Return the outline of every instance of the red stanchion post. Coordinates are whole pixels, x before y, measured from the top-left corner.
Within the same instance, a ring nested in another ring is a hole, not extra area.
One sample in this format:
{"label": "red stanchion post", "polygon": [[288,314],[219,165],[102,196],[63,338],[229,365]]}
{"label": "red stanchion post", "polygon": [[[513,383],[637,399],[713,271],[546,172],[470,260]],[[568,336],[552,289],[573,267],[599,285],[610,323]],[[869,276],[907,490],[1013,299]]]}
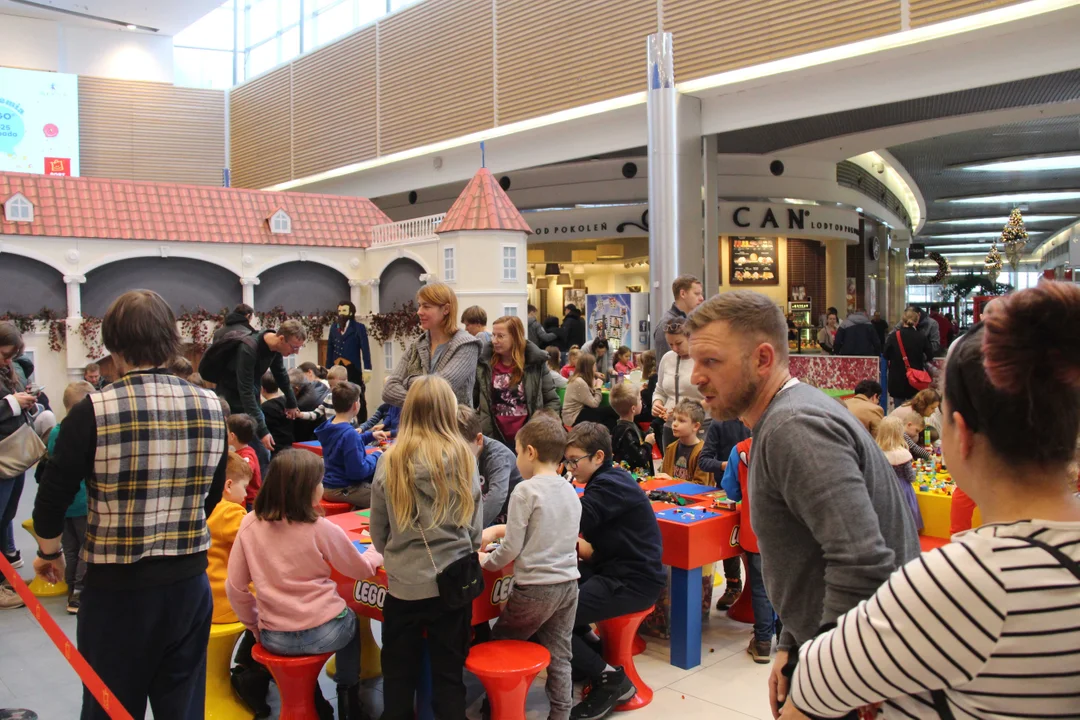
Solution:
{"label": "red stanchion post", "polygon": [[112,720],[134,720],[130,714],[116,698],[89,664],[78,651],[54,620],[44,609],[41,603],[6,559],[0,554],[0,571],[22,599],[35,619],[87,688]]}

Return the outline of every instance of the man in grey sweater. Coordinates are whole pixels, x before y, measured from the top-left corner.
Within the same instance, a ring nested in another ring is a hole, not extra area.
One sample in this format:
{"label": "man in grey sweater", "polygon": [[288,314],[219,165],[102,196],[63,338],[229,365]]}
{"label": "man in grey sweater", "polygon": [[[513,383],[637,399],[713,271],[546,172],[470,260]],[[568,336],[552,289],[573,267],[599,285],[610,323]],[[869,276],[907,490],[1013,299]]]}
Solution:
{"label": "man in grey sweater", "polygon": [[715,420],[741,419],[754,433],[750,464],[751,523],[760,543],[767,592],[784,625],[769,683],[774,715],[778,716],[787,695],[788,681],[782,670],[799,645],[813,638],[821,627],[869,597],[900,566],[919,555],[918,535],[889,463],[865,430],[845,408],[814,388],[799,383],[789,375],[786,320],[771,299],[751,291],[734,291],[713,297],[690,315],[688,325],[695,382]]}

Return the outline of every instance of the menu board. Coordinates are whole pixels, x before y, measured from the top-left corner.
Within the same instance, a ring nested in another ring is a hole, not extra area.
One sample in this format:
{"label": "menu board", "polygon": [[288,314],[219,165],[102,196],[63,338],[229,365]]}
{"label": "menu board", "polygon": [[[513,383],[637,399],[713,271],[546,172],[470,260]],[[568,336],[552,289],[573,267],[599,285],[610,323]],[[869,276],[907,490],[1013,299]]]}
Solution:
{"label": "menu board", "polygon": [[729,260],[730,270],[730,283],[734,286],[779,285],[775,238],[760,238],[732,237]]}

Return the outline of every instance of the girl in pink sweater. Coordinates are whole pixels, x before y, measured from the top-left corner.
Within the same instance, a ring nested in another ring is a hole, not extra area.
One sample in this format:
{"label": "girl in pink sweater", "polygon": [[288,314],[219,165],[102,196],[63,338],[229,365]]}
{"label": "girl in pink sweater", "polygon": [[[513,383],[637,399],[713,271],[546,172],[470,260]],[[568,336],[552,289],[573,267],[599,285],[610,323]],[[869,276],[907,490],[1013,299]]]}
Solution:
{"label": "girl in pink sweater", "polygon": [[[359,641],[356,616],[337,593],[330,568],[358,581],[372,576],[382,563],[382,556],[371,548],[360,554],[342,529],[322,517],[317,507],[322,496],[323,463],[315,454],[298,450],[286,450],[274,457],[251,512],[241,523],[229,559],[226,591],[230,602],[239,619],[268,651],[280,655],[306,655],[337,651],[338,718],[360,719],[359,678]],[[254,596],[249,590],[249,583],[254,585]]]}

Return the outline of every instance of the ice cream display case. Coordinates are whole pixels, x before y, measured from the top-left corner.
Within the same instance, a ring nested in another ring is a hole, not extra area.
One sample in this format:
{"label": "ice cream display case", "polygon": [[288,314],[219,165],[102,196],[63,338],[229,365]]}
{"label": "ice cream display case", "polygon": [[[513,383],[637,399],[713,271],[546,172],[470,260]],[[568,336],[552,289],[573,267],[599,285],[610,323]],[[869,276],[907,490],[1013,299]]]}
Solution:
{"label": "ice cream display case", "polygon": [[809,352],[819,352],[820,348],[817,341],[817,328],[813,325],[811,306],[811,301],[806,300],[788,302],[789,328],[789,350],[796,353]]}

